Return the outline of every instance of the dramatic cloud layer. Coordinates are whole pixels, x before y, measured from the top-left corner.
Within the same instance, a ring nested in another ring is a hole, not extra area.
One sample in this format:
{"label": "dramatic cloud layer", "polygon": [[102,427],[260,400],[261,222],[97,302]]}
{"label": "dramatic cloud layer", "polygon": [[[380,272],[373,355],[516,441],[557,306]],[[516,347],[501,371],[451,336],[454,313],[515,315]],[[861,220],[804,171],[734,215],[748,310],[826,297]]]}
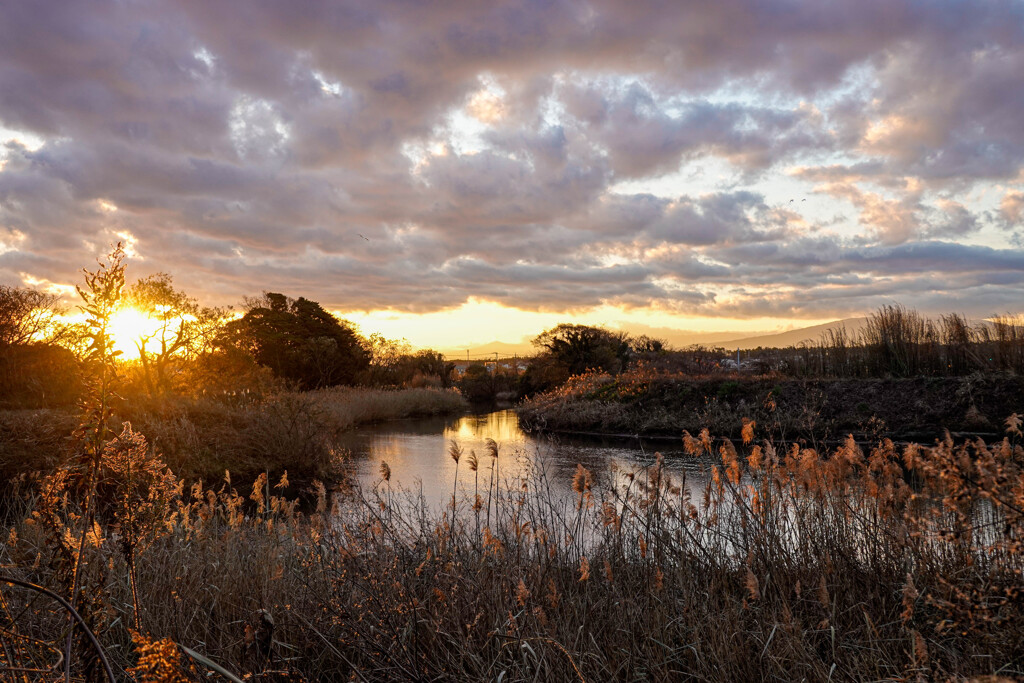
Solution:
{"label": "dramatic cloud layer", "polygon": [[930,311],[960,310],[976,316],[1019,309],[1024,289],[1024,5],[1018,2],[720,0],[667,3],[593,1],[424,3],[315,0],[278,2],[33,0],[0,6],[0,282],[67,285],[111,242],[124,239],[136,255],[135,274],[169,271],[184,288],[212,303],[227,303],[268,288],[308,296],[336,309],[428,312],[460,305],[470,297],[531,310],[580,310],[605,305],[701,316],[818,318],[854,315],[896,300]]}

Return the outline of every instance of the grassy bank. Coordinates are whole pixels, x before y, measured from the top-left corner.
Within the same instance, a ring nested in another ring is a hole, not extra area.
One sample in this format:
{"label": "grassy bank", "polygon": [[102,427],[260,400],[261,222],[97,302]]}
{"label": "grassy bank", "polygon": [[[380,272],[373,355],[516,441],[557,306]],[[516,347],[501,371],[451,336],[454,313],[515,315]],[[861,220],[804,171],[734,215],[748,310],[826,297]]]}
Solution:
{"label": "grassy bank", "polygon": [[743,419],[754,419],[778,438],[815,440],[840,439],[851,433],[871,438],[883,434],[902,439],[918,439],[930,442],[945,431],[996,434],[1005,414],[1024,408],[1024,377],[1006,374],[977,374],[966,377],[800,380],[776,376],[726,375],[699,377],[653,373],[640,370],[617,375],[592,374],[575,377],[562,387],[526,400],[516,408],[524,428],[542,431],[576,431],[677,436],[684,430],[695,432],[706,427],[714,433],[737,437]]}
{"label": "grassy bank", "polygon": [[[1004,440],[896,449],[886,440],[867,453],[851,442],[829,454],[760,441],[757,427],[747,424],[747,445],[713,447],[707,432],[684,441],[689,454],[713,470],[706,488],[670,478],[660,464],[628,472],[575,472],[572,497],[555,500],[543,471],[507,488],[492,485],[488,469],[509,454],[481,455],[475,473],[468,455],[460,455],[461,477],[480,475],[479,496],[435,515],[388,485],[385,466],[378,486],[329,498],[321,488],[316,513],[301,515],[263,478],[241,496],[228,484],[179,490],[154,478],[133,527],[99,525],[85,546],[84,609],[117,669],[137,666],[198,681],[204,672],[171,644],[141,662],[130,629],[189,647],[237,674],[262,673],[260,680],[809,680],[940,680],[1024,673],[1024,546],[1024,452],[1017,418],[1012,418]],[[67,552],[76,546],[73,503],[53,480],[43,494],[26,500],[25,520],[8,529],[0,560],[6,572],[67,594]],[[47,642],[10,637],[0,657],[44,660],[63,623],[44,603],[24,590],[3,588],[3,627]],[[80,649],[74,658],[75,672],[90,664],[89,652]]]}
{"label": "grassy bank", "polygon": [[[263,471],[278,477],[286,468],[295,480],[330,479],[338,456],[330,447],[334,436],[359,424],[411,417],[456,414],[467,408],[460,394],[451,390],[417,389],[389,390],[341,387],[308,392],[278,392],[262,395],[243,394],[191,397],[166,397],[154,400],[142,397],[119,401],[115,406],[115,420],[128,422],[144,434],[174,472],[187,480],[220,478],[227,469],[239,479],[251,481]],[[76,413],[43,409],[39,411],[0,411],[0,481],[32,472],[51,472],[71,442],[69,437],[78,421]]]}

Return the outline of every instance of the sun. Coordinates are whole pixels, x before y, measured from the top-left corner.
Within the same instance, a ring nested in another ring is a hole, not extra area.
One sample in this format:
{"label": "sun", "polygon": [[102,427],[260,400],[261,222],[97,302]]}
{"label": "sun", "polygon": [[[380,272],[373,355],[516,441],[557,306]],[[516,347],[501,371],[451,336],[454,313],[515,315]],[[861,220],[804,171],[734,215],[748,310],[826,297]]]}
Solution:
{"label": "sun", "polygon": [[133,308],[122,308],[115,312],[110,319],[109,330],[112,340],[114,349],[122,353],[121,358],[128,360],[137,360],[140,355],[138,345],[145,338],[150,337],[157,333],[162,325],[161,321],[150,317],[141,311]]}

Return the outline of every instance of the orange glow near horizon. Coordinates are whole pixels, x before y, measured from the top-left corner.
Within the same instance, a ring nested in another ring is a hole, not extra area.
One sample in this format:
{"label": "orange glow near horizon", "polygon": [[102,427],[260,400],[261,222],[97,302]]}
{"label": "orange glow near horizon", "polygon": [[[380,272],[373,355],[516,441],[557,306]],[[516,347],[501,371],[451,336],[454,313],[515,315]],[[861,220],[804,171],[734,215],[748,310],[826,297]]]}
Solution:
{"label": "orange glow near horizon", "polygon": [[[666,340],[670,345],[679,347],[694,343],[673,338],[731,332],[736,338],[776,333],[831,322],[838,318],[808,319],[761,317],[749,318],[684,315],[650,308],[626,308],[606,305],[577,311],[532,311],[472,298],[459,307],[426,313],[413,313],[390,310],[362,311],[330,311],[337,317],[354,323],[363,337],[376,333],[393,340],[406,340],[415,349],[433,349],[453,354],[464,353],[466,349],[498,343],[521,347],[515,353],[525,354],[532,353],[530,341],[540,333],[561,323],[570,323],[600,326],[615,330],[623,330],[635,335],[645,334]],[[163,323],[134,308],[120,308],[113,316],[109,330],[122,359],[130,361],[139,359],[138,341],[158,334]],[[84,315],[77,314],[63,317],[67,322],[84,322]],[[230,317],[242,316],[242,310],[235,310]]]}
{"label": "orange glow near horizon", "polygon": [[739,336],[775,333],[830,322],[836,318],[810,319],[788,319],[768,317],[744,318],[685,315],[653,309],[627,308],[606,305],[580,311],[530,311],[472,298],[460,307],[422,314],[382,310],[365,312],[333,311],[337,316],[355,323],[364,336],[376,332],[392,339],[406,339],[414,348],[431,348],[441,350],[456,350],[498,342],[528,345],[533,337],[560,323],[575,323],[630,330],[632,326],[663,329],[698,334],[734,332]]}

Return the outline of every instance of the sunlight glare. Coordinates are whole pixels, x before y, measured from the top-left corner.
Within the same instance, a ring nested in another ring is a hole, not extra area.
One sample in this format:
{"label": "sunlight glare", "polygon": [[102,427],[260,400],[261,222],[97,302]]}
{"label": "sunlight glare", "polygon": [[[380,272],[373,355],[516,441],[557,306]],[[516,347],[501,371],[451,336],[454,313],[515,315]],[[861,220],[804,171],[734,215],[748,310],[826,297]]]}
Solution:
{"label": "sunlight glare", "polygon": [[110,322],[110,331],[115,349],[122,352],[121,358],[127,360],[137,360],[140,355],[138,345],[144,338],[157,334],[162,324],[160,320],[148,317],[145,313],[133,308],[122,308],[113,315]]}

